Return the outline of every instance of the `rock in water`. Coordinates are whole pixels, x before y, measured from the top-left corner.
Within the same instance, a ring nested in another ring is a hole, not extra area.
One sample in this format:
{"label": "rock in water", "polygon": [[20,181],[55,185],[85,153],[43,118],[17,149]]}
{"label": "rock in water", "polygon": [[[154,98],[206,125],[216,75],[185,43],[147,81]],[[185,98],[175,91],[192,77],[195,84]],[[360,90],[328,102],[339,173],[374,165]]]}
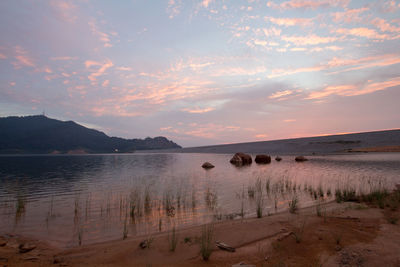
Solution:
{"label": "rock in water", "polygon": [[210,169],[216,167],[214,165],[209,162],[205,162],[202,166],[202,168],[206,169]]}
{"label": "rock in water", "polygon": [[303,156],[297,156],[295,159],[296,162],[303,162],[309,160]]}
{"label": "rock in water", "polygon": [[282,160],[282,158],[278,156],[274,159],[277,161],[278,161],[278,162]]}
{"label": "rock in water", "polygon": [[266,164],[271,163],[271,157],[269,155],[265,155],[261,154],[263,155],[256,155],[255,160],[256,163],[261,164]]}
{"label": "rock in water", "polygon": [[252,159],[250,155],[243,153],[239,152],[234,155],[230,161],[230,163],[231,163],[237,166],[247,165],[252,163]]}

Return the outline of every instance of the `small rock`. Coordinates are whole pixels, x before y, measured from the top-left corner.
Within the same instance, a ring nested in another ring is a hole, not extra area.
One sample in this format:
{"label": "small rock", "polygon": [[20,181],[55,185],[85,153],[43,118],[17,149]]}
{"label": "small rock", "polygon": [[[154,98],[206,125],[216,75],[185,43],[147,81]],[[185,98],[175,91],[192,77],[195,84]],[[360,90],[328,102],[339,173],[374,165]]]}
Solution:
{"label": "small rock", "polygon": [[240,153],[240,152],[234,155],[230,161],[230,163],[235,165],[238,166],[247,165],[252,163],[252,159],[250,155],[244,153]]}
{"label": "small rock", "polygon": [[337,245],[335,248],[336,251],[339,251],[343,248],[339,245]]}
{"label": "small rock", "polygon": [[36,248],[36,246],[32,244],[28,243],[22,243],[24,244],[20,244],[19,247],[19,252],[21,253],[25,253],[31,251]]}
{"label": "small rock", "polygon": [[53,264],[58,264],[62,262],[63,261],[62,258],[54,257],[53,262]]}
{"label": "small rock", "polygon": [[278,161],[278,162],[282,160],[282,158],[278,156],[274,159],[277,161]]}
{"label": "small rock", "polygon": [[295,159],[296,162],[303,162],[309,160],[303,156],[297,156]]}
{"label": "small rock", "polygon": [[209,162],[205,162],[204,164],[203,162],[202,168],[206,169],[210,169],[216,167],[214,165]]}
{"label": "small rock", "polygon": [[140,241],[139,247],[142,249],[144,249],[148,247],[148,242],[149,241],[145,240],[141,242]]}
{"label": "small rock", "polygon": [[266,261],[268,261],[269,257],[267,256],[263,259]]}
{"label": "small rock", "polygon": [[256,163],[261,164],[266,164],[271,163],[271,157],[268,155],[260,154],[262,155],[256,155],[255,160]]}
{"label": "small rock", "polygon": [[26,256],[28,257],[24,257],[23,260],[28,261],[35,261],[39,260],[39,258],[35,256]]}
{"label": "small rock", "polygon": [[6,245],[7,243],[7,241],[5,239],[1,238],[0,239],[0,247],[2,247]]}

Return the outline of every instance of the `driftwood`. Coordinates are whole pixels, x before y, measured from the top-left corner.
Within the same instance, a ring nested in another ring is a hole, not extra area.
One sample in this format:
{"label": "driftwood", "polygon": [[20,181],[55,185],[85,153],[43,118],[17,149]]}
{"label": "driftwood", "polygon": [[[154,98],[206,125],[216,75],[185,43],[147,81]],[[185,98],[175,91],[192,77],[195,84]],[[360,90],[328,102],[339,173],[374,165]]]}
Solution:
{"label": "driftwood", "polygon": [[243,262],[240,262],[240,263],[232,265],[232,267],[256,267],[256,265],[250,265]]}
{"label": "driftwood", "polygon": [[281,234],[277,239],[278,241],[282,241],[283,240],[289,236],[293,234],[293,232],[288,232]]}
{"label": "driftwood", "polygon": [[216,245],[217,247],[223,250],[225,250],[231,252],[235,252],[235,248],[232,247],[222,242],[218,242],[217,240]]}

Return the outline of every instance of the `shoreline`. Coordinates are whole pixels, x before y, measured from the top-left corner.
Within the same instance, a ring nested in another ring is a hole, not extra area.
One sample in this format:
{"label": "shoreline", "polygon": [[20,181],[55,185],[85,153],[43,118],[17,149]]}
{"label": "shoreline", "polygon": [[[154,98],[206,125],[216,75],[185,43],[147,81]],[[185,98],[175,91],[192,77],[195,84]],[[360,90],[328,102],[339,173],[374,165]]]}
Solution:
{"label": "shoreline", "polygon": [[[249,264],[273,266],[281,262],[292,263],[291,260],[296,260],[295,266],[303,266],[307,261],[303,256],[295,251],[304,249],[317,242],[322,249],[310,248],[306,254],[309,260],[318,262],[328,266],[336,266],[334,263],[343,256],[343,252],[358,246],[365,247],[370,247],[379,252],[371,258],[367,255],[359,255],[372,261],[378,262],[381,253],[390,254],[385,260],[390,260],[393,265],[400,263],[400,255],[395,254],[400,248],[400,226],[385,221],[386,212],[391,212],[398,217],[399,210],[391,211],[387,208],[381,209],[361,203],[346,202],[338,203],[333,201],[320,206],[324,215],[318,216],[315,211],[316,205],[299,209],[297,214],[292,214],[287,211],[260,218],[251,218],[232,220],[226,220],[214,223],[214,239],[225,243],[236,248],[236,252],[232,253],[220,250],[213,245],[213,251],[208,262],[203,261],[199,255],[199,242],[203,225],[189,227],[177,231],[178,240],[175,252],[170,251],[170,232],[166,231],[149,236],[144,235],[132,237],[122,240],[109,241],[66,249],[61,249],[49,246],[46,242],[26,239],[22,237],[10,237],[4,246],[0,246],[0,264],[24,266],[48,266],[56,264],[60,266],[97,266],[101,265],[110,266],[125,266],[131,264],[142,266],[150,265],[157,266],[201,266],[205,265],[226,266],[241,262]],[[19,253],[18,246],[23,243],[30,243],[37,247],[31,251],[26,253]],[[379,247],[375,242],[383,238],[386,245],[390,244],[393,248],[389,251]],[[151,240],[150,248],[140,249],[138,244],[146,239]],[[334,236],[338,232],[341,236],[338,245]],[[285,255],[286,248],[294,252],[289,255]],[[318,237],[309,244],[309,238],[314,238]],[[301,241],[297,242],[297,236],[301,236]]]}

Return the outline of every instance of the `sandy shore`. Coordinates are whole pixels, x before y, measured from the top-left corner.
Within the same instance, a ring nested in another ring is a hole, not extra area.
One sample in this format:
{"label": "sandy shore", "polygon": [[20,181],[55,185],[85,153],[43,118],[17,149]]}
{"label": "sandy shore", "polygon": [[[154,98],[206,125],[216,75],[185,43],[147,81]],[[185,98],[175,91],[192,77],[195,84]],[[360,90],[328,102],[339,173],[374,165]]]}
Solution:
{"label": "sandy shore", "polygon": [[[400,224],[395,224],[387,218],[400,218],[400,210],[394,211],[389,208],[381,209],[357,203],[327,203],[321,207],[321,216],[317,216],[316,207],[301,209],[295,214],[287,212],[261,218],[215,222],[213,238],[236,248],[236,252],[226,252],[215,247],[208,262],[203,261],[200,255],[200,239],[202,230],[201,226],[183,230],[177,232],[178,242],[175,252],[171,252],[167,233],[162,233],[151,236],[151,242],[150,248],[140,249],[138,243],[150,237],[144,236],[63,250],[52,247],[43,242],[8,236],[0,238],[0,266],[204,266],[230,266],[241,262],[258,266],[376,266],[380,265],[393,266],[400,266]],[[21,253],[20,244],[33,245],[34,249],[28,252]]]}

